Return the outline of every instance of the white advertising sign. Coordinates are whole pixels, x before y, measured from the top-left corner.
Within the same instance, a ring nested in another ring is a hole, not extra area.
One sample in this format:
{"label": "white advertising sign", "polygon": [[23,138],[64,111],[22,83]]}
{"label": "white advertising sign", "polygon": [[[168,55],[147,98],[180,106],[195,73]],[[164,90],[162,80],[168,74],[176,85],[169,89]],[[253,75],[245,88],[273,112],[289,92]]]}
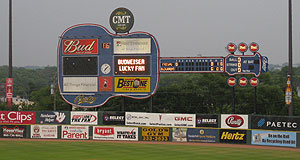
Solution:
{"label": "white advertising sign", "polygon": [[61,137],[61,139],[89,139],[89,127],[87,126],[62,126]]}
{"label": "white advertising sign", "polygon": [[89,112],[76,111],[72,111],[71,114],[71,121],[70,119],[71,124],[90,125],[97,125],[98,123],[98,113],[93,111]]}
{"label": "white advertising sign", "polygon": [[63,77],[63,92],[97,92],[98,90],[98,78],[96,77]]}
{"label": "white advertising sign", "polygon": [[115,135],[114,137],[115,132],[114,127],[103,127],[93,126],[93,139],[100,140],[114,140],[114,139]]}
{"label": "white advertising sign", "polygon": [[151,52],[151,39],[149,38],[114,38],[114,54],[150,54]]}
{"label": "white advertising sign", "polygon": [[31,125],[31,138],[50,138],[57,139],[57,126],[55,125]]}
{"label": "white advertising sign", "polygon": [[123,140],[134,141],[138,141],[138,128],[136,127],[115,127],[115,140]]}
{"label": "white advertising sign", "polygon": [[248,129],[248,115],[243,115],[227,114],[222,114],[221,117],[221,128],[227,128],[244,129]]}
{"label": "white advertising sign", "polygon": [[126,112],[125,115],[126,119],[125,121],[125,125],[134,126],[149,126],[168,127],[195,127],[195,123],[196,115],[194,114],[169,114],[155,113],[151,113],[131,112]]}

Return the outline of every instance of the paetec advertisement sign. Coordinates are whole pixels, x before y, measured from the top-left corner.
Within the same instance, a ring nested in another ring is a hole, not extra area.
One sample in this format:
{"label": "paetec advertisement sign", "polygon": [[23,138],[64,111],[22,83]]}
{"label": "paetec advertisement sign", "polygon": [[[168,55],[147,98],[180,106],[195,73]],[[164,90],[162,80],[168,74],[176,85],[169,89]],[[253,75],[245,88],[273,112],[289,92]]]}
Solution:
{"label": "paetec advertisement sign", "polygon": [[242,129],[248,129],[248,115],[237,115],[225,114],[221,114],[221,128],[225,128]]}
{"label": "paetec advertisement sign", "polygon": [[96,112],[86,112],[76,111],[72,111],[71,114],[71,124],[93,125],[97,125],[98,123],[98,113]]}
{"label": "paetec advertisement sign", "polygon": [[188,128],[187,131],[187,141],[190,142],[194,142],[211,143],[216,143],[217,141],[218,134],[218,130],[216,129],[200,129],[192,128]]}
{"label": "paetec advertisement sign", "polygon": [[0,136],[4,138],[26,138],[26,131],[27,133],[26,126],[24,125],[3,125],[5,126],[1,126]]}
{"label": "paetec advertisement sign", "polygon": [[61,131],[61,139],[89,139],[89,127],[87,126],[64,126],[63,124]]}
{"label": "paetec advertisement sign", "polygon": [[187,128],[173,128],[173,132],[172,137],[173,135],[172,141],[175,142],[187,142]]}
{"label": "paetec advertisement sign", "polygon": [[123,140],[134,141],[138,141],[138,128],[136,127],[115,127],[115,140]]}
{"label": "paetec advertisement sign", "polygon": [[245,130],[240,130],[222,129],[219,131],[220,143],[227,143],[242,144],[246,144],[247,142],[247,131]]}
{"label": "paetec advertisement sign", "polygon": [[194,114],[172,114],[152,113],[132,112],[126,112],[125,115],[126,119],[125,121],[125,125],[136,126],[148,126],[167,127],[195,127],[195,123],[196,115]]}
{"label": "paetec advertisement sign", "polygon": [[57,136],[58,130],[56,125],[31,125],[31,136],[29,137],[34,138],[46,138],[55,139],[59,138]]}
{"label": "paetec advertisement sign", "polygon": [[93,126],[93,139],[102,140],[114,140],[114,139],[115,135],[114,137],[115,132],[114,127],[103,127]]}
{"label": "paetec advertisement sign", "polygon": [[106,125],[125,125],[125,112],[103,112],[103,124]]}
{"label": "paetec advertisement sign", "polygon": [[0,111],[0,124],[35,124],[36,113],[35,112],[23,111]]}
{"label": "paetec advertisement sign", "polygon": [[58,111],[41,111],[43,112],[39,112],[38,116],[39,118],[39,123],[42,124],[68,124],[68,119],[70,119],[68,112]]}
{"label": "paetec advertisement sign", "polygon": [[142,141],[169,141],[170,137],[169,138],[170,132],[170,128],[153,127],[142,127]]}
{"label": "paetec advertisement sign", "polygon": [[284,132],[274,131],[252,130],[252,137],[251,144],[258,145],[278,146],[291,147],[296,147],[296,132]]}
{"label": "paetec advertisement sign", "polygon": [[300,131],[300,118],[298,117],[292,117],[268,116],[259,116],[253,115],[255,116],[251,116],[251,128],[254,129],[258,129],[273,130],[277,130],[294,131]]}
{"label": "paetec advertisement sign", "polygon": [[218,128],[218,119],[219,121],[218,115],[203,115],[197,114],[196,117],[196,127],[209,127]]}

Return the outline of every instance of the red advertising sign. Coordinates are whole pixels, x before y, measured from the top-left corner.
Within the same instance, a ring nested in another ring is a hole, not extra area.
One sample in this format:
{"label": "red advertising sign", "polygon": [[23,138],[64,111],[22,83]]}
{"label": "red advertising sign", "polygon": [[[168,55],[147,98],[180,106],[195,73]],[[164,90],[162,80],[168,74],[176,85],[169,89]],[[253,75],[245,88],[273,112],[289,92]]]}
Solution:
{"label": "red advertising sign", "polygon": [[105,136],[114,135],[115,133],[114,132],[114,128],[112,127],[95,127],[94,132],[94,134],[101,135],[101,136]]}
{"label": "red advertising sign", "polygon": [[235,86],[237,82],[236,78],[232,77],[231,77],[227,79],[227,82],[230,87],[234,87]]}
{"label": "red advertising sign", "polygon": [[252,78],[251,78],[249,83],[250,83],[251,86],[256,87],[259,83],[259,79],[255,77],[254,77]]}
{"label": "red advertising sign", "polygon": [[259,49],[259,45],[257,43],[253,42],[252,42],[249,47],[250,51],[254,53],[256,53]]}
{"label": "red advertising sign", "polygon": [[111,77],[99,77],[99,90],[102,91],[112,91],[113,89],[113,80],[111,79],[114,79],[110,76]]}
{"label": "red advertising sign", "polygon": [[230,127],[236,128],[241,127],[244,123],[244,122],[243,118],[237,115],[232,115],[228,117],[225,121],[226,124]]}
{"label": "red advertising sign", "polygon": [[98,54],[98,39],[65,39],[67,40],[63,40],[63,54]]}
{"label": "red advertising sign", "polygon": [[236,51],[237,47],[234,43],[229,43],[227,46],[227,48],[228,52],[233,53]]}
{"label": "red advertising sign", "polygon": [[243,77],[242,76],[239,80],[239,85],[243,87],[246,86],[248,81],[247,78]]}
{"label": "red advertising sign", "polygon": [[13,78],[7,78],[6,81],[6,94],[7,104],[10,108],[12,105],[13,91]]}
{"label": "red advertising sign", "polygon": [[19,111],[0,111],[0,124],[35,124],[35,119],[36,115],[35,112]]}
{"label": "red advertising sign", "polygon": [[242,42],[241,42],[238,47],[239,51],[243,53],[247,51],[248,49],[248,47],[246,43]]}

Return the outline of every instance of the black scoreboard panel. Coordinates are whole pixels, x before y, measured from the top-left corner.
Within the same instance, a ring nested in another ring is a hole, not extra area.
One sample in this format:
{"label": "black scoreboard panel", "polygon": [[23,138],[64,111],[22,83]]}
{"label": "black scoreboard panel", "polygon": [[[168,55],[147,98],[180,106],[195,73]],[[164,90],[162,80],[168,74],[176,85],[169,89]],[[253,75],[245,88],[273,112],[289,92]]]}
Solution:
{"label": "black scoreboard panel", "polygon": [[174,58],[172,57],[170,58],[161,58],[160,61],[161,66],[160,67],[160,72],[163,73],[184,73],[186,72],[205,73],[209,72],[214,73],[220,73],[224,72],[224,58],[220,57],[209,57],[189,58],[183,58],[179,57]]}
{"label": "black scoreboard panel", "polygon": [[63,75],[97,75],[98,73],[98,60],[97,56],[91,56],[87,57],[81,56],[76,57],[74,56],[67,56],[63,57]]}

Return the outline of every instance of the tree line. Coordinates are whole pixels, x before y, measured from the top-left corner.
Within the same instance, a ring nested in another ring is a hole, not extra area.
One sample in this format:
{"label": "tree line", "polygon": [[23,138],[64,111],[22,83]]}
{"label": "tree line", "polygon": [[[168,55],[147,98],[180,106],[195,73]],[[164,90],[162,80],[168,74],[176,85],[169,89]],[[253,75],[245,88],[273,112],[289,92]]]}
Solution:
{"label": "tree line", "polygon": [[[227,74],[195,73],[187,73],[185,74],[161,74],[158,89],[151,98],[139,100],[123,97],[114,97],[101,107],[87,109],[79,108],[75,108],[78,110],[120,111],[120,110],[140,112],[150,112],[148,111],[163,113],[194,113],[211,114],[231,113],[233,102],[233,94],[232,87],[228,86],[227,81],[229,77]],[[61,98],[58,90],[56,90],[56,101],[54,102],[54,96],[50,94],[50,85],[54,83],[57,69],[49,66],[43,68],[33,69],[18,67],[13,67],[14,89],[14,96],[19,96],[34,102],[33,106],[23,104],[18,106],[14,106],[12,110],[29,110],[33,111],[46,110],[53,110],[54,103],[56,104],[56,110],[70,110],[73,108]],[[285,92],[288,68],[284,67],[279,70],[273,70],[263,74],[258,78],[260,82],[256,89],[256,114],[271,115],[287,115],[288,111],[285,102]],[[237,85],[234,89],[234,103],[236,113],[245,114],[254,114],[254,88],[248,84],[245,88]],[[295,67],[293,70],[293,97],[294,115],[300,116],[300,99],[297,95],[296,86],[299,86],[300,82],[300,67]],[[0,66],[0,83],[4,83],[8,73],[8,66]],[[0,110],[7,110],[3,101],[0,105]],[[243,75],[249,80],[253,75]],[[236,75],[237,79],[242,76]]]}

